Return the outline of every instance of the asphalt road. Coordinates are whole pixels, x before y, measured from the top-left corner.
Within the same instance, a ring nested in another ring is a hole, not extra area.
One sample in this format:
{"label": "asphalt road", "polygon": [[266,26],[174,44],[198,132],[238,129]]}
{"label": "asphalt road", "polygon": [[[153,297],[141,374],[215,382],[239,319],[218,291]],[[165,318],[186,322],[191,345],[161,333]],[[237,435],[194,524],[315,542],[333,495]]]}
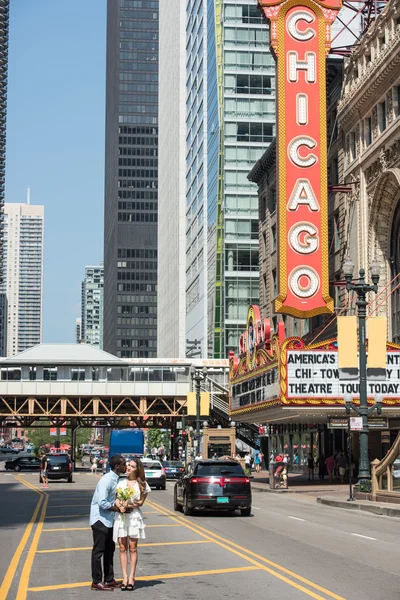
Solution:
{"label": "asphalt road", "polygon": [[[188,517],[172,512],[172,481],[166,491],[152,490],[144,509],[147,527],[145,541],[140,544],[135,595],[148,600],[211,600],[215,598],[260,598],[274,600],[297,600],[301,598],[347,600],[398,600],[400,596],[399,545],[400,519],[350,512],[320,505],[308,498],[259,492],[253,495],[253,514],[249,518],[230,514],[206,513]],[[98,476],[85,473],[75,474],[75,483],[51,482],[49,490],[41,490],[38,485],[38,474],[0,473],[2,508],[0,515],[2,550],[0,557],[0,600],[46,600],[61,594],[64,600],[93,598],[90,588],[90,565],[91,533],[88,522],[89,503]],[[115,574],[120,575],[118,549],[115,556]],[[119,590],[107,593],[120,595]]]}

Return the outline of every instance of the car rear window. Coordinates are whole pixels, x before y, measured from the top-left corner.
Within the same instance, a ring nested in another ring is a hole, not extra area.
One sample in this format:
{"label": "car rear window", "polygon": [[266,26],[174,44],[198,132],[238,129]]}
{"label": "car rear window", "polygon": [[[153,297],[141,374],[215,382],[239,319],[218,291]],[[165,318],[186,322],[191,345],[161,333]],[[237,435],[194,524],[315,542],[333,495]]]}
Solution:
{"label": "car rear window", "polygon": [[143,462],[143,464],[144,468],[149,470],[154,469],[154,470],[163,468],[160,462]]}
{"label": "car rear window", "polygon": [[202,464],[198,464],[196,471],[195,470],[196,475],[212,476],[227,475],[225,474],[236,475],[244,475],[243,469],[240,464],[236,463],[204,463]]}
{"label": "car rear window", "polygon": [[48,457],[48,461],[52,464],[57,464],[68,463],[69,459],[67,455],[62,455],[54,456],[55,455]]}

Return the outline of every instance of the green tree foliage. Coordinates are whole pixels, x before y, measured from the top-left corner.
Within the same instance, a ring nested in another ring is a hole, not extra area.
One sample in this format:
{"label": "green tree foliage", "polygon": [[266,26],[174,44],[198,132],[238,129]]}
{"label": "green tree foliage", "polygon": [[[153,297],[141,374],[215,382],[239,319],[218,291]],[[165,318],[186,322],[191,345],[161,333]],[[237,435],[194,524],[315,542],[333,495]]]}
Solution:
{"label": "green tree foliage", "polygon": [[168,449],[169,436],[168,436],[167,432],[155,428],[148,430],[146,435],[147,439],[146,444],[149,454],[154,447],[158,448],[163,447],[164,449]]}
{"label": "green tree foliage", "polygon": [[[50,436],[50,425],[49,427],[33,428],[28,428],[28,436],[29,440],[33,445],[36,453],[41,447],[49,444],[54,446],[54,442],[57,440],[57,436]],[[83,444],[88,443],[92,434],[92,428],[79,428],[76,433],[76,446],[79,446]],[[67,444],[71,445],[71,430],[67,429],[65,436],[60,436],[60,444]]]}

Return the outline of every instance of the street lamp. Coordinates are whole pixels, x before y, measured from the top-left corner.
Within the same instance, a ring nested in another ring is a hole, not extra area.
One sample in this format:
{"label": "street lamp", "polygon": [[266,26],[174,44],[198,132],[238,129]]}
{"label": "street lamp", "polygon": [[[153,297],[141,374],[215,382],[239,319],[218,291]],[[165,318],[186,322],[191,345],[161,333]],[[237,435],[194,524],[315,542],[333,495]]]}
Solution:
{"label": "street lamp", "polygon": [[197,452],[199,452],[200,440],[200,410],[201,388],[201,383],[206,379],[207,373],[207,367],[199,368],[195,367],[192,371],[192,378],[195,384],[196,398],[196,436],[195,436],[197,448]]}
{"label": "street lamp", "polygon": [[369,433],[368,420],[368,416],[376,410],[379,416],[383,407],[381,398],[377,399],[373,406],[368,407],[367,386],[366,338],[366,308],[367,304],[366,297],[367,293],[372,292],[377,293],[378,287],[380,267],[378,261],[372,261],[370,267],[371,278],[373,283],[372,285],[365,282],[365,271],[362,267],[359,272],[359,279],[354,281],[353,280],[354,265],[348,257],[343,266],[343,271],[346,283],[346,290],[356,292],[357,296],[357,312],[359,323],[358,331],[359,353],[359,376],[360,382],[359,391],[360,401],[359,406],[354,405],[351,396],[345,396],[346,414],[350,415],[351,411],[362,418],[362,429],[360,432],[360,448],[359,479],[360,491],[366,492],[370,492],[371,488],[371,483],[370,468],[368,450],[368,437]]}

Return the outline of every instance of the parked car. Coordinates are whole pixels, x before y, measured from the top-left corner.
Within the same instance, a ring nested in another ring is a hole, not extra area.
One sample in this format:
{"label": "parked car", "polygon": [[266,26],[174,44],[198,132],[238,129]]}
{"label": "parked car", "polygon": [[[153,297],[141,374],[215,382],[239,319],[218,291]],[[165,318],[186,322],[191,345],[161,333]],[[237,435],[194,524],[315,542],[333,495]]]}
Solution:
{"label": "parked car", "polygon": [[47,456],[48,462],[48,469],[47,473],[49,481],[50,480],[67,479],[68,483],[72,483],[73,479],[72,470],[72,464],[71,460],[67,454],[61,453],[56,454],[52,454]]}
{"label": "parked car", "polygon": [[240,510],[242,516],[250,516],[252,499],[251,492],[250,479],[244,472],[241,466],[237,461],[221,460],[198,460],[189,464],[175,485],[174,492],[174,511],[181,511],[186,515],[192,514],[194,510],[224,510],[231,511]]}
{"label": "parked car", "polygon": [[163,461],[162,465],[164,469],[165,473],[167,479],[176,479],[180,477],[184,471],[184,466],[182,462],[180,461]]}
{"label": "parked car", "polygon": [[29,456],[25,455],[26,456],[21,456],[17,458],[12,459],[5,462],[5,470],[13,470],[17,472],[24,470],[31,471],[40,471],[40,461],[37,457],[33,456]]}
{"label": "parked car", "polygon": [[165,490],[166,488],[166,477],[164,469],[160,461],[150,460],[142,460],[145,472],[146,480],[150,487],[154,487]]}
{"label": "parked car", "polygon": [[21,451],[20,450],[9,445],[5,445],[5,446],[0,447],[0,453],[5,454],[17,454]]}

